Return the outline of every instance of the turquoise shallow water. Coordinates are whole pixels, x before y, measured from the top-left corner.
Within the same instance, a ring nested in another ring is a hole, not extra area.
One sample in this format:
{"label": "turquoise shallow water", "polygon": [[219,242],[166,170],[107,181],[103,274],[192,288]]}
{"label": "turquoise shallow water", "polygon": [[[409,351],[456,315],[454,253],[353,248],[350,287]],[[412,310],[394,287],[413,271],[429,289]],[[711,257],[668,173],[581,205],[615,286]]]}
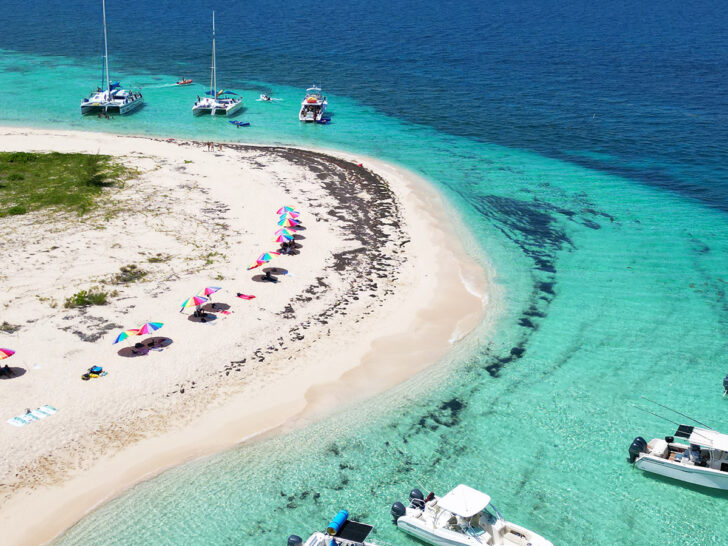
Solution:
{"label": "turquoise shallow water", "polygon": [[[505,516],[532,528],[558,544],[703,544],[724,542],[721,531],[728,523],[727,496],[643,475],[625,463],[628,445],[637,433],[649,438],[672,432],[672,426],[633,408],[641,395],[664,402],[728,431],[720,383],[728,368],[727,237],[728,220],[720,208],[619,176],[515,148],[499,146],[403,121],[349,98],[329,95],[334,122],[326,127],[301,125],[295,120],[302,89],[248,81],[243,118],[253,126],[237,130],[222,120],[194,119],[188,111],[198,89],[168,87],[175,75],[123,74],[122,82],[143,84],[148,106],[132,117],[111,120],[81,119],[76,108],[97,72],[95,65],[63,58],[5,52],[0,59],[0,89],[41,90],[47,99],[28,112],[6,93],[0,94],[0,123],[181,137],[322,146],[382,157],[424,175],[448,196],[477,242],[468,250],[494,267],[505,294],[505,310],[494,337],[476,336],[439,368],[361,406],[304,429],[188,464],[140,485],[94,512],[62,537],[58,544],[283,544],[288,533],[307,534],[341,507],[374,524],[381,544],[414,544],[390,525],[389,506],[418,484],[441,492],[461,482],[486,490]],[[270,89],[284,101],[274,104],[255,102],[258,89]],[[597,166],[611,156],[573,148],[569,153],[586,157]]]}

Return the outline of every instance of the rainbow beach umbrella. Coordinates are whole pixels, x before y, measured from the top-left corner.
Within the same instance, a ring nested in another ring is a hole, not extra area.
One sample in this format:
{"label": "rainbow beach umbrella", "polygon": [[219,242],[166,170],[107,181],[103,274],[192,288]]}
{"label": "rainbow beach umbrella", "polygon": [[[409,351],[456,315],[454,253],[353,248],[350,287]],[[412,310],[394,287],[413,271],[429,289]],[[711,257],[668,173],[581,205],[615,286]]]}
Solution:
{"label": "rainbow beach umbrella", "polygon": [[221,287],[214,287],[210,286],[212,287],[206,287],[198,293],[198,295],[203,296],[210,296],[210,295],[215,293],[220,290],[221,290]]}
{"label": "rainbow beach umbrella", "polygon": [[203,297],[199,296],[194,296],[189,298],[182,303],[182,309],[189,307],[202,305],[208,301],[208,298]]}
{"label": "rainbow beach umbrella", "polygon": [[139,334],[139,330],[137,329],[129,329],[121,332],[117,337],[113,343],[114,344],[116,344],[124,340],[133,335],[135,335]]}
{"label": "rainbow beach umbrella", "polygon": [[15,351],[8,349],[4,348],[0,348],[0,360],[2,360],[10,357],[15,354]]}
{"label": "rainbow beach umbrella", "polygon": [[287,212],[296,212],[292,207],[286,206],[282,206],[284,207],[279,208],[277,212],[278,215],[284,214]]}
{"label": "rainbow beach umbrella", "polygon": [[296,220],[288,218],[281,218],[278,223],[278,225],[283,227],[290,228],[294,228],[299,224]]}
{"label": "rainbow beach umbrella", "polygon": [[151,333],[159,329],[164,325],[160,322],[148,322],[139,328],[137,335],[146,335]]}
{"label": "rainbow beach umbrella", "polygon": [[261,264],[269,262],[273,258],[271,254],[271,253],[266,252],[266,253],[261,254],[256,260],[257,263]]}
{"label": "rainbow beach umbrella", "polygon": [[274,242],[281,243],[289,242],[293,240],[293,236],[280,235],[274,239]]}
{"label": "rainbow beach umbrella", "polygon": [[275,235],[278,236],[283,235],[291,237],[293,237],[293,233],[284,228],[282,228],[275,232]]}
{"label": "rainbow beach umbrella", "polygon": [[300,213],[295,211],[288,211],[280,215],[281,218],[292,218],[294,219],[299,217]]}
{"label": "rainbow beach umbrella", "polygon": [[252,264],[247,268],[248,271],[254,269],[264,264],[262,263],[256,262]]}

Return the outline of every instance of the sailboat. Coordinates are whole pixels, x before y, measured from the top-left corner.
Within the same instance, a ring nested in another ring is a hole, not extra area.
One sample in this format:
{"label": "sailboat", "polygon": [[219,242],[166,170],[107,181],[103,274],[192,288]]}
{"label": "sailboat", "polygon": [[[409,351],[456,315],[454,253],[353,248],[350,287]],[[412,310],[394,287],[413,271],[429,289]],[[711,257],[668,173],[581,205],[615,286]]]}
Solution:
{"label": "sailboat", "polygon": [[104,68],[101,85],[88,97],[83,99],[81,103],[81,114],[117,113],[123,115],[133,112],[141,106],[144,101],[141,92],[135,92],[123,89],[118,81],[111,82],[109,76],[108,47],[106,17],[105,0],[102,0],[103,23],[104,33]]}
{"label": "sailboat", "polygon": [[206,114],[213,116],[219,115],[230,116],[236,113],[242,106],[242,100],[238,98],[236,93],[222,89],[217,88],[216,58],[215,39],[215,14],[213,10],[212,56],[211,77],[210,90],[206,92],[206,96],[201,98],[198,96],[194,105],[192,111],[195,116]]}

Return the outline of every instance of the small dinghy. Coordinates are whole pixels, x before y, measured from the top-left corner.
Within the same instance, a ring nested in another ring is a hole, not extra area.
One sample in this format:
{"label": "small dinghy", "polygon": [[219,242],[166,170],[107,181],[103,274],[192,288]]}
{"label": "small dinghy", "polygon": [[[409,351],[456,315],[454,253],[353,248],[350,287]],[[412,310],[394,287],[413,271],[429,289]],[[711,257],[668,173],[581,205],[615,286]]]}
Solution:
{"label": "small dinghy", "polygon": [[329,524],[324,532],[319,531],[315,532],[304,542],[302,538],[296,535],[289,535],[287,542],[287,546],[329,546],[333,544],[340,546],[377,546],[374,544],[365,540],[374,528],[370,525],[358,522],[348,519],[348,511],[344,510],[340,510]]}
{"label": "small dinghy", "polygon": [[245,122],[234,120],[229,120],[229,122],[239,128],[240,127],[246,127],[250,126],[250,123],[249,122]]}
{"label": "small dinghy", "polygon": [[191,79],[184,79],[184,78],[181,80],[176,82],[176,85],[181,86],[189,85],[193,83],[193,80]]}

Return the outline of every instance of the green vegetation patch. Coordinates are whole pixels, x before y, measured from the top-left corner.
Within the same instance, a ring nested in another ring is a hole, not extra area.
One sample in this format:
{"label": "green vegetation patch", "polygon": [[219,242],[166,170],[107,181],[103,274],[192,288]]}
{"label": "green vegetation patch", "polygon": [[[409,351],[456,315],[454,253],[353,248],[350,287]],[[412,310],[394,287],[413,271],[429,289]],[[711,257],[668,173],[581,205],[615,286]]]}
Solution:
{"label": "green vegetation patch", "polygon": [[94,305],[106,305],[108,302],[108,297],[111,295],[97,289],[92,289],[88,290],[82,290],[65,300],[64,307],[71,308],[84,307]]}
{"label": "green vegetation patch", "polygon": [[122,266],[119,273],[114,276],[112,282],[115,284],[126,284],[133,283],[144,278],[149,272],[138,268],[134,263],[126,266]]}
{"label": "green vegetation patch", "polygon": [[0,152],[0,217],[25,214],[29,212],[49,208],[57,208],[82,215],[94,208],[97,198],[108,188],[114,187],[121,188],[124,182],[133,174],[132,170],[117,162],[109,155],[50,153]]}

